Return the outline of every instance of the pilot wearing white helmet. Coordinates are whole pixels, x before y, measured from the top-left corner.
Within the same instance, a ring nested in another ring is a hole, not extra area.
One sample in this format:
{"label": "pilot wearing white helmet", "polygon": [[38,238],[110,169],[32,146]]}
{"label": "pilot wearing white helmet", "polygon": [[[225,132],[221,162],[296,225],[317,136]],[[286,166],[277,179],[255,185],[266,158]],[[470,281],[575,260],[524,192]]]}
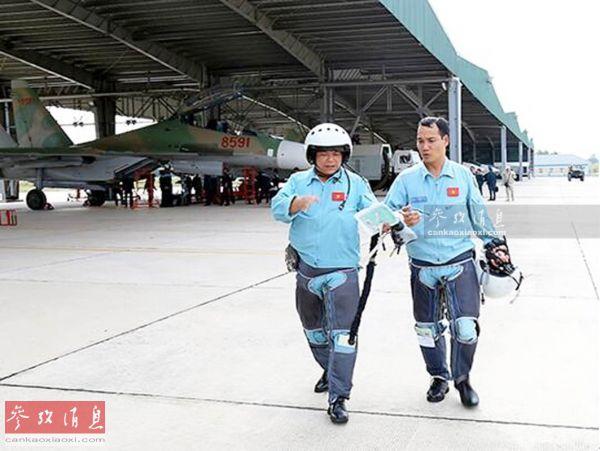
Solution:
{"label": "pilot wearing white helmet", "polygon": [[339,424],[349,421],[345,403],[350,394],[357,349],[350,332],[359,304],[359,293],[358,272],[360,252],[360,240],[355,213],[370,206],[376,200],[367,181],[344,167],[352,153],[352,142],[347,132],[337,124],[323,123],[310,130],[305,141],[307,161],[312,165],[310,169],[293,174],[272,201],[272,213],[275,219],[290,224],[288,255],[293,267],[297,272],[296,307],[313,357],[323,370],[322,376],[314,388],[315,392],[328,392],[328,413],[332,422]]}

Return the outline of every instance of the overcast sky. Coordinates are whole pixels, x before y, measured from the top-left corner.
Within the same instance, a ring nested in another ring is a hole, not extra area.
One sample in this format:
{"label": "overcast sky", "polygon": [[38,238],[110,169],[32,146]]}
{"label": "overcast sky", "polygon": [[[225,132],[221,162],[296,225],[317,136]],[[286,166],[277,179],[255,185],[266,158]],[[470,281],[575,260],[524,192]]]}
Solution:
{"label": "overcast sky", "polygon": [[600,121],[595,113],[600,97],[600,52],[600,1],[591,0],[429,0],[445,30],[460,55],[488,71],[505,111],[516,111],[521,127],[527,129],[535,144],[536,149],[575,154],[587,158],[594,153],[600,157],[600,140],[594,136],[600,132]]}

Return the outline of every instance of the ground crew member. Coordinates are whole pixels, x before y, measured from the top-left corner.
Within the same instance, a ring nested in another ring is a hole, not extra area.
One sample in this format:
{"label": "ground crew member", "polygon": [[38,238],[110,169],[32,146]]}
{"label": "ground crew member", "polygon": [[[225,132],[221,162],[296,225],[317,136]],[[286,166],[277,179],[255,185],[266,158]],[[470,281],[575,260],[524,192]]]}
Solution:
{"label": "ground crew member", "polygon": [[314,167],[293,174],[272,201],[272,212],[275,219],[290,224],[290,243],[298,256],[296,298],[296,307],[313,356],[324,372],[314,388],[315,392],[329,391],[329,417],[335,424],[348,422],[348,414],[344,401],[349,398],[352,385],[352,376],[356,358],[356,345],[349,344],[349,332],[356,313],[359,301],[358,273],[360,245],[358,227],[354,214],[376,201],[368,183],[361,177],[341,166],[351,157],[352,143],[347,132],[336,124],[320,124],[308,133],[305,143],[307,159]]}
{"label": "ground crew member", "polygon": [[217,197],[219,185],[218,178],[217,176],[209,175],[205,175],[204,178],[205,200],[205,207],[217,202]]}
{"label": "ground crew member", "polygon": [[223,174],[221,179],[222,187],[222,192],[221,205],[229,206],[231,203],[235,204],[235,198],[233,192],[233,181],[228,168],[224,166],[223,170]]}
{"label": "ground crew member", "polygon": [[192,195],[193,181],[191,175],[187,175],[183,178],[182,183],[182,187],[183,191],[182,196],[182,204],[185,205],[190,205],[192,202]]}
{"label": "ground crew member", "polygon": [[491,201],[495,201],[496,199],[497,185],[497,177],[493,169],[493,165],[488,165],[488,171],[485,177],[489,192],[490,195],[489,200]]}
{"label": "ground crew member", "polygon": [[123,204],[129,208],[133,208],[133,193],[135,186],[135,182],[132,176],[126,176],[123,180]]}
{"label": "ground crew member", "polygon": [[263,198],[265,198],[268,205],[270,199],[270,190],[272,185],[270,177],[266,173],[265,171],[261,170],[258,173],[256,183],[256,193],[257,195],[256,200],[257,204],[261,204]]}
{"label": "ground crew member", "polygon": [[196,200],[197,203],[201,203],[202,199],[202,180],[200,176],[196,174],[193,178],[192,183]]}
{"label": "ground crew member", "polygon": [[470,167],[471,172],[475,177],[478,188],[481,194],[483,195],[483,186],[485,183],[485,179],[482,172],[480,168],[473,166]]}
{"label": "ground crew member", "polygon": [[170,172],[165,169],[160,170],[159,185],[161,192],[161,200],[160,207],[173,207],[173,192],[172,177]]}
{"label": "ground crew member", "polygon": [[113,193],[115,205],[117,208],[119,205],[119,201],[123,205],[122,185],[122,181],[115,181],[113,185]]}
{"label": "ground crew member", "polygon": [[515,200],[514,195],[514,188],[516,176],[514,172],[511,167],[507,165],[505,169],[502,174],[502,182],[505,188],[506,192],[506,200],[507,202]]}
{"label": "ground crew member", "polygon": [[[494,253],[506,251],[501,260],[508,261],[508,250],[494,241],[495,231],[488,216],[474,177],[467,168],[446,158],[446,151],[449,141],[449,123],[443,118],[427,117],[420,121],[417,133],[417,147],[423,161],[401,172],[392,185],[384,203],[394,210],[401,210],[406,225],[413,228],[419,238],[406,245],[410,263],[415,329],[427,369],[432,378],[426,399],[431,402],[441,402],[448,391],[448,381],[453,380],[464,406],[471,407],[479,403],[478,395],[470,384],[469,376],[479,336],[480,288],[474,261],[474,244],[468,233],[452,232],[474,232]],[[450,371],[447,362],[444,318],[449,321],[451,339]]]}

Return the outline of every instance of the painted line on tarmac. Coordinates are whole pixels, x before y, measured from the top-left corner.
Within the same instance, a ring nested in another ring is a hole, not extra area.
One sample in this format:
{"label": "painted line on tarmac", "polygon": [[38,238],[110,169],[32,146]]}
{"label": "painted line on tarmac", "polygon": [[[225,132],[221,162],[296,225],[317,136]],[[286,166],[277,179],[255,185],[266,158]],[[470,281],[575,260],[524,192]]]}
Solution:
{"label": "painted line on tarmac", "polygon": [[596,297],[597,300],[600,300],[598,289],[594,281],[593,277],[592,272],[587,261],[585,254],[581,245],[579,237],[575,226],[573,222],[571,222],[571,223],[576,239],[581,254],[589,275]]}
{"label": "painted line on tarmac", "polygon": [[103,248],[99,247],[42,247],[16,246],[2,246],[3,251],[4,250],[50,251],[78,252],[107,253],[146,253],[169,254],[187,254],[210,255],[258,255],[262,256],[267,255],[281,255],[281,251],[245,250],[229,250],[221,249],[209,250],[177,248],[170,249],[147,247],[107,247]]}
{"label": "painted line on tarmac", "polygon": [[94,255],[87,255],[79,257],[70,258],[65,260],[59,260],[46,263],[38,265],[31,266],[27,266],[12,268],[5,270],[0,270],[0,274],[8,274],[17,272],[22,271],[33,270],[46,267],[59,265],[66,264],[78,261],[88,260],[101,257],[103,256],[110,255],[110,253],[105,252]]}
{"label": "painted line on tarmac", "polygon": [[119,333],[90,344],[68,352],[5,376],[0,378],[0,382],[24,373],[60,359],[109,341],[140,330],[152,325],[156,324],[193,310],[222,300],[234,295],[259,286],[287,275],[290,272],[286,272],[271,277],[253,284],[237,289],[219,296],[175,312],[131,329]]}
{"label": "painted line on tarmac", "polygon": [[[201,283],[177,283],[147,282],[149,281],[137,282],[107,281],[96,281],[78,280],[60,279],[56,280],[48,279],[34,279],[26,278],[20,279],[0,277],[0,282],[5,283],[28,284],[52,284],[71,285],[75,284],[84,285],[93,285],[115,287],[125,287],[129,288],[134,287],[158,287],[181,288],[210,288],[233,289],[238,286],[232,285],[221,285]],[[279,287],[265,287],[263,289],[281,288]]]}
{"label": "painted line on tarmac", "polygon": [[[286,404],[232,400],[213,398],[208,398],[188,396],[168,395],[138,392],[118,391],[95,389],[60,387],[7,383],[0,383],[0,387],[22,388],[96,394],[113,395],[120,395],[143,398],[156,399],[189,401],[233,405],[287,409],[309,411],[324,412],[325,408]],[[455,422],[464,422],[484,424],[496,424],[510,426],[541,427],[546,428],[594,431],[598,431],[599,427],[545,423],[469,418],[464,418],[428,415],[378,411],[350,410],[351,414],[386,417],[450,421]]]}

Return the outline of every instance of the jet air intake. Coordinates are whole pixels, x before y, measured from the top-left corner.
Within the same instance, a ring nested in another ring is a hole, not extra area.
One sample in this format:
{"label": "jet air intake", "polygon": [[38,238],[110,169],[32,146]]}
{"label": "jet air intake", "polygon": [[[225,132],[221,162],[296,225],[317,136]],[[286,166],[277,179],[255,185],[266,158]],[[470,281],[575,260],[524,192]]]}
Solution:
{"label": "jet air intake", "polygon": [[292,170],[297,168],[301,170],[310,168],[310,166],[306,158],[305,148],[303,144],[291,141],[283,140],[278,148],[277,157],[277,166],[281,169]]}

